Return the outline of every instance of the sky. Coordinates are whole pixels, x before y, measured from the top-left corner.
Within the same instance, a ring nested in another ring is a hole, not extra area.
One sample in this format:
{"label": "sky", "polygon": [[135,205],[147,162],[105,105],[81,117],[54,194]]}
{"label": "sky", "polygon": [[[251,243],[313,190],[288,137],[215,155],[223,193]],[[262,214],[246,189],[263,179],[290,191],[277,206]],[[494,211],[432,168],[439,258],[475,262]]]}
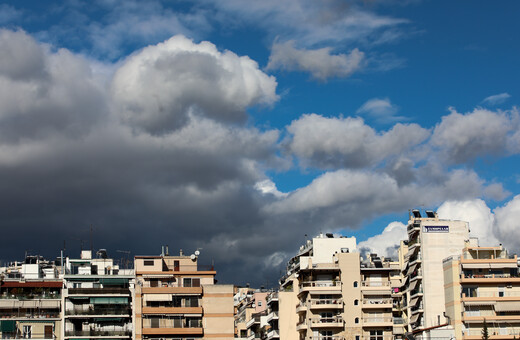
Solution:
{"label": "sky", "polygon": [[160,254],[161,245],[168,245],[171,253],[201,251],[199,263],[216,265],[219,282],[275,286],[286,262],[305,240],[322,232],[356,237],[360,249],[392,257],[400,240],[405,238],[409,208],[435,209],[441,218],[469,220],[472,235],[481,238],[481,244],[503,244],[512,251],[520,251],[517,222],[520,218],[520,144],[519,89],[520,29],[518,1],[463,1],[379,0],[149,1],[123,0],[3,1],[0,7],[0,261],[21,260],[26,252],[55,258],[64,247],[66,255],[77,257],[81,248],[106,248],[111,257]]}

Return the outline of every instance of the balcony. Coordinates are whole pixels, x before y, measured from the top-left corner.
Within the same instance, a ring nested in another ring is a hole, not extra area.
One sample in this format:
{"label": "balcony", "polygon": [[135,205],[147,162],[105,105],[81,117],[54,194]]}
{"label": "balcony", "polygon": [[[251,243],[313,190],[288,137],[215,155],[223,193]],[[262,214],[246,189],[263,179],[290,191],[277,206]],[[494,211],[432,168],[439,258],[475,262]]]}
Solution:
{"label": "balcony", "polygon": [[330,328],[343,327],[344,325],[344,321],[342,317],[338,315],[339,316],[329,317],[323,317],[311,318],[310,321],[311,328]]}
{"label": "balcony", "polygon": [[[489,326],[488,329],[489,339],[516,339],[520,333],[517,327],[513,327],[501,328]],[[482,328],[478,328],[472,329],[471,328],[464,331],[462,339],[482,339]]]}
{"label": "balcony", "polygon": [[298,313],[302,312],[306,312],[307,311],[307,307],[304,302],[300,302],[296,307],[296,312]]}
{"label": "balcony", "polygon": [[308,339],[313,340],[345,340],[345,337],[339,335],[325,336],[317,335],[319,336],[312,336]]}
{"label": "balcony", "polygon": [[143,287],[142,289],[142,293],[145,294],[198,294],[202,294],[202,287]]}
{"label": "balcony", "polygon": [[269,339],[279,339],[279,331],[277,330],[271,330],[267,333],[266,338]]}
{"label": "balcony", "polygon": [[366,317],[362,318],[364,328],[365,327],[392,327],[393,325],[393,318],[391,317],[382,317],[384,316],[378,317],[380,316],[374,317]]}
{"label": "balcony", "polygon": [[30,310],[25,311],[23,310],[12,310],[10,311],[0,311],[0,319],[10,318],[15,319],[59,319],[61,316],[58,310],[54,311],[50,311],[42,310],[38,311]]}
{"label": "balcony", "polygon": [[485,274],[483,275],[475,274],[467,276],[461,275],[461,283],[471,284],[486,283],[502,283],[506,284],[515,283],[520,283],[520,277],[517,275],[512,275],[507,273],[505,274]]}
{"label": "balcony", "polygon": [[105,295],[129,295],[131,291],[127,288],[69,288],[68,290],[68,294],[71,295],[98,295],[96,294]]}
{"label": "balcony", "polygon": [[372,281],[366,280],[361,282],[361,286],[364,287],[373,287],[377,288],[386,287],[390,287],[390,281]]}
{"label": "balcony", "polygon": [[19,309],[59,309],[61,305],[61,300],[55,299],[41,299],[43,300],[36,299],[32,300],[4,299],[0,299],[0,308]]}
{"label": "balcony", "polygon": [[303,292],[310,292],[314,291],[318,292],[327,291],[334,291],[340,293],[341,291],[341,281],[308,281],[306,282],[302,282],[300,285],[300,291]]}
{"label": "balcony", "polygon": [[279,317],[278,311],[273,311],[268,314],[266,319],[268,319],[265,321],[269,322],[273,320],[277,320]]}
{"label": "balcony", "polygon": [[270,304],[271,302],[278,301],[278,293],[276,292],[272,292],[274,293],[269,294],[266,299],[266,304]]}
{"label": "balcony", "polygon": [[259,325],[261,320],[260,316],[253,316],[246,324],[246,328],[248,329],[252,327],[253,325],[257,324]]}
{"label": "balcony", "polygon": [[88,330],[90,331],[66,331],[65,333],[65,337],[83,337],[87,336],[92,337],[128,337],[132,335],[132,331],[128,330],[114,331]]}
{"label": "balcony", "polygon": [[392,308],[392,303],[393,303],[392,299],[363,299],[362,302],[362,306],[364,309],[371,308]]}
{"label": "balcony", "polygon": [[65,311],[66,316],[80,316],[89,315],[93,316],[98,315],[107,315],[128,316],[128,317],[132,314],[131,307],[124,307],[122,308],[98,308],[78,309],[80,308],[69,309]]}
{"label": "balcony", "polygon": [[198,327],[156,327],[158,328],[144,327],[142,329],[142,334],[145,335],[199,335],[203,335],[203,330],[202,326]]}
{"label": "balcony", "polygon": [[342,309],[343,307],[343,303],[342,299],[311,299],[310,302],[310,309]]}
{"label": "balcony", "polygon": [[297,322],[296,329],[298,331],[305,330],[309,329],[308,328],[307,324],[305,320],[302,321],[298,323]]}

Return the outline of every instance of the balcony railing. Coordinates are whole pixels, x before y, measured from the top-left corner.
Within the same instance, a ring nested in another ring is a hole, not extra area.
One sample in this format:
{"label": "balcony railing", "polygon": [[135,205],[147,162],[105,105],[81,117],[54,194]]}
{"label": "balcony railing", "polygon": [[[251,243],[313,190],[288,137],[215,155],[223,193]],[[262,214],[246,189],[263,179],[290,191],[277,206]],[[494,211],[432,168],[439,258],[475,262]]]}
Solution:
{"label": "balcony railing", "polygon": [[50,312],[46,310],[42,310],[39,312],[27,312],[18,310],[16,311],[0,311],[0,318],[20,318],[35,319],[56,318],[60,318],[60,313],[61,312],[57,311]]}
{"label": "balcony railing", "polygon": [[343,324],[344,322],[343,318],[340,316],[336,316],[332,317],[325,317],[311,318],[311,324],[315,325],[316,324]]}
{"label": "balcony railing", "polygon": [[87,331],[67,331],[65,332],[65,336],[114,336],[131,336],[133,332],[129,330],[113,331],[90,330],[89,330]]}
{"label": "balcony railing", "polygon": [[310,300],[311,306],[322,305],[333,305],[342,306],[343,304],[343,300],[341,299],[312,299]]}
{"label": "balcony railing", "polygon": [[323,287],[340,287],[341,285],[341,281],[308,281],[306,282],[302,282],[300,285],[300,289],[304,288]]}
{"label": "balcony railing", "polygon": [[65,313],[67,315],[130,315],[132,312],[130,308],[95,308],[91,309],[76,309],[66,310]]}
{"label": "balcony railing", "polygon": [[53,299],[60,300],[61,298],[61,294],[49,295],[22,295],[8,294],[6,295],[0,295],[0,299],[21,300],[21,301],[30,300],[44,300]]}
{"label": "balcony railing", "polygon": [[362,301],[363,305],[371,305],[388,304],[392,304],[393,300],[391,299],[363,299]]}
{"label": "balcony railing", "polygon": [[312,336],[308,339],[313,340],[345,340],[345,337],[343,336],[338,335],[326,336],[318,335],[320,336]]}
{"label": "balcony railing", "polygon": [[364,287],[385,287],[390,286],[390,281],[370,281],[366,280],[361,282],[361,286]]}
{"label": "balcony railing", "polygon": [[391,323],[393,322],[393,318],[391,317],[367,317],[362,319],[363,321],[363,323],[386,323],[390,322]]}
{"label": "balcony railing", "polygon": [[82,294],[88,295],[95,294],[130,294],[130,290],[127,288],[69,288],[68,291],[69,295]]}

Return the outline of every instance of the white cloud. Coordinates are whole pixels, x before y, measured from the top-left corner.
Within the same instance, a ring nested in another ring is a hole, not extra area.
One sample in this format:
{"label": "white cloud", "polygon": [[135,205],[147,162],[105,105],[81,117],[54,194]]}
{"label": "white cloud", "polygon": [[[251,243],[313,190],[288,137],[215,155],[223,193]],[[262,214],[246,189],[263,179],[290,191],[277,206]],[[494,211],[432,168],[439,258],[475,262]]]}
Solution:
{"label": "white cloud", "polygon": [[393,260],[397,260],[397,251],[401,240],[407,240],[407,226],[400,222],[396,221],[390,223],[381,233],[371,237],[364,241],[358,243],[358,249],[363,253],[377,253],[378,255],[392,258]]}
{"label": "white cloud", "polygon": [[325,168],[338,167],[361,167],[372,166],[390,157],[402,154],[425,140],[429,136],[429,131],[416,124],[396,124],[387,132],[378,133],[360,118],[328,118],[315,114],[306,114],[291,123],[286,130],[291,134],[286,142],[289,151],[299,157],[302,164],[308,166]]}
{"label": "white cloud", "polygon": [[284,43],[274,43],[272,47],[267,69],[283,69],[291,71],[295,70],[300,71],[309,72],[315,79],[324,80],[333,77],[343,78],[349,76],[360,68],[365,54],[357,49],[352,50],[349,54],[331,54],[332,49],[328,47],[317,49],[299,49],[295,48],[295,41],[291,40]]}
{"label": "white cloud", "polygon": [[475,200],[461,201],[448,201],[443,203],[437,210],[439,218],[445,219],[460,220],[469,222],[470,236],[478,237],[481,246],[493,246],[498,245],[499,242],[496,236],[494,220],[494,215],[483,200],[479,199],[473,199]]}
{"label": "white cloud", "polygon": [[329,43],[367,41],[375,42],[385,38],[384,33],[387,29],[393,29],[393,36],[397,35],[396,31],[398,26],[409,22],[404,19],[383,16],[367,10],[355,4],[337,0],[327,1],[310,2],[303,0],[289,0],[285,1],[269,0],[250,2],[238,0],[219,1],[211,0],[218,12],[222,13],[221,19],[227,22],[231,19],[226,15],[231,14],[234,21],[238,17],[249,24],[254,24],[266,30],[273,38],[277,36],[285,40],[296,40],[305,46],[313,46],[323,43]]}
{"label": "white cloud", "polygon": [[255,185],[255,189],[256,189],[265,195],[270,194],[274,195],[276,197],[281,198],[287,196],[287,193],[280,192],[277,188],[275,183],[271,180],[269,179],[265,179],[265,180],[257,182]]}
{"label": "white cloud", "polygon": [[394,122],[400,120],[405,120],[407,117],[399,116],[395,116],[399,109],[396,105],[392,104],[389,98],[372,98],[364,103],[356,112],[358,114],[362,114],[370,116],[374,118],[380,122]]}
{"label": "white cloud", "polygon": [[436,126],[431,141],[432,145],[438,147],[447,160],[453,163],[462,163],[470,161],[478,157],[485,156],[498,156],[506,152],[509,144],[509,136],[512,131],[517,131],[518,124],[515,118],[517,113],[513,112],[509,115],[504,112],[493,112],[482,108],[478,108],[467,114],[461,114],[452,109],[449,115],[442,117],[441,123]]}
{"label": "white cloud", "polygon": [[[450,198],[460,200],[478,196],[482,193],[483,187],[482,180],[472,171],[457,170],[444,174],[444,178],[432,180],[426,177],[405,185],[399,185],[395,179],[384,173],[366,171],[338,170],[333,172],[328,172],[316,178],[308,185],[291,192],[287,197],[266,205],[265,210],[268,214],[285,215],[292,215],[297,214],[307,216],[320,222],[322,226],[354,226],[373,216],[379,216],[386,213],[405,210],[414,205],[419,201],[428,206],[435,205]],[[418,193],[428,193],[419,196]]]}
{"label": "white cloud", "polygon": [[277,100],[276,89],[277,84],[275,78],[267,75],[258,69],[258,64],[246,56],[240,57],[229,51],[221,52],[211,43],[206,41],[197,44],[183,36],[175,36],[163,43],[148,47],[128,58],[116,73],[112,85],[112,93],[119,115],[123,121],[133,127],[157,134],[168,133],[186,124],[189,112],[224,122],[243,122],[247,118],[245,108],[257,104],[271,104]]}
{"label": "white cloud", "polygon": [[492,106],[501,104],[511,97],[512,96],[507,93],[500,93],[502,94],[493,95],[486,97],[482,102]]}
{"label": "white cloud", "polygon": [[496,226],[496,233],[499,240],[511,251],[520,252],[520,238],[518,237],[520,216],[520,195],[518,195],[502,207],[499,207],[494,210]]}

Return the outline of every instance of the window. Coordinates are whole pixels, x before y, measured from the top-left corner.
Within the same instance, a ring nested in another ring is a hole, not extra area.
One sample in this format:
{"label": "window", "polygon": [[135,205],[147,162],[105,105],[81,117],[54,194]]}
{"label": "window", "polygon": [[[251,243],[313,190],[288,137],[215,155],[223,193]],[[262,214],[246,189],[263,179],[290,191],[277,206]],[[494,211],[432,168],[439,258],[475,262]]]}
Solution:
{"label": "window", "polygon": [[358,287],[358,282],[356,281],[353,282],[353,286],[354,288]]}
{"label": "window", "polygon": [[359,323],[359,319],[357,316],[354,321],[356,325],[357,324]]}
{"label": "window", "polygon": [[462,293],[465,294],[466,297],[476,297],[478,296],[477,291],[477,287],[463,287],[462,289]]}
{"label": "window", "polygon": [[158,328],[160,327],[159,322],[160,324],[160,319],[158,318],[152,318],[150,319],[151,323],[151,328]]}
{"label": "window", "polygon": [[357,299],[354,300],[354,305],[357,306],[359,304],[359,300]]}
{"label": "window", "polygon": [[180,262],[178,260],[174,260],[174,271],[179,271],[180,269]]}
{"label": "window", "polygon": [[200,287],[200,278],[184,278],[183,281],[183,286],[186,287]]}
{"label": "window", "polygon": [[144,266],[154,266],[154,260],[144,260],[143,262]]}
{"label": "window", "polygon": [[370,333],[370,340],[383,340],[383,330],[371,330]]}
{"label": "window", "polygon": [[23,337],[24,339],[28,339],[32,338],[32,326],[26,325],[25,325],[23,327]]}
{"label": "window", "polygon": [[358,335],[356,335],[355,338],[355,340],[360,340],[360,336]]}
{"label": "window", "polygon": [[158,279],[150,279],[150,287],[159,287],[159,283]]}
{"label": "window", "polygon": [[198,298],[196,297],[189,297],[185,299],[185,307],[198,307]]}
{"label": "window", "polygon": [[258,306],[261,307],[262,305],[262,301],[258,301]]}

